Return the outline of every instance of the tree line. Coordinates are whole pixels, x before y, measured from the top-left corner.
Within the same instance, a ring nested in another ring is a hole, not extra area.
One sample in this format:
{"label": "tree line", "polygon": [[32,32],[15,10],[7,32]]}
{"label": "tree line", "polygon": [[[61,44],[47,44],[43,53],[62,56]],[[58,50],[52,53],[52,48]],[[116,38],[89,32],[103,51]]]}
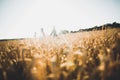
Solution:
{"label": "tree line", "polygon": [[91,28],[84,29],[80,29],[77,31],[69,31],[72,33],[80,32],[84,31],[88,31],[99,30],[104,30],[110,28],[120,28],[120,23],[114,22],[113,23],[109,23],[99,26],[95,26]]}

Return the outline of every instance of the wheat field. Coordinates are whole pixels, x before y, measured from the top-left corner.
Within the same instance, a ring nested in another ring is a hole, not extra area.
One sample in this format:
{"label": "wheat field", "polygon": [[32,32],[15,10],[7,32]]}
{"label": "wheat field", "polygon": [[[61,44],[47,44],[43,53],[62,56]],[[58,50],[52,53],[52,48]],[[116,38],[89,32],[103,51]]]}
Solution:
{"label": "wheat field", "polygon": [[62,35],[56,36],[58,37],[47,36],[43,38],[39,39],[28,39],[18,40],[0,41],[0,80],[120,80],[120,28],[114,28],[112,29],[101,30],[91,31],[87,32],[87,31],[75,33],[70,33]]}

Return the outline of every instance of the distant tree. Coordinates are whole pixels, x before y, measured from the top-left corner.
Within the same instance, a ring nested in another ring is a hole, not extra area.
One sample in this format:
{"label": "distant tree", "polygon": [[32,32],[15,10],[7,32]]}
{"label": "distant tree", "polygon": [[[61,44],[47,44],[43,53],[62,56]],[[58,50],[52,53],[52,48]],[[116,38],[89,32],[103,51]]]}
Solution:
{"label": "distant tree", "polygon": [[66,34],[70,32],[68,30],[64,30],[59,33],[61,34]]}
{"label": "distant tree", "polygon": [[113,24],[113,27],[120,28],[120,24],[116,22],[113,22],[112,26]]}
{"label": "distant tree", "polygon": [[44,29],[42,27],[41,29],[41,33],[43,36],[44,38],[45,36]]}
{"label": "distant tree", "polygon": [[50,32],[50,36],[57,36],[57,33],[55,27],[53,27],[53,29],[51,33]]}
{"label": "distant tree", "polygon": [[35,40],[36,38],[37,33],[35,31],[34,36]]}

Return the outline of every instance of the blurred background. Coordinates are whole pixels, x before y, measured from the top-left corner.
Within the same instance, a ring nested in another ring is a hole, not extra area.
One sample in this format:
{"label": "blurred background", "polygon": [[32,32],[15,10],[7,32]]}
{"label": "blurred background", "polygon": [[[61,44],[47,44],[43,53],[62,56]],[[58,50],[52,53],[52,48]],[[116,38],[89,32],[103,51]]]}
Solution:
{"label": "blurred background", "polygon": [[120,21],[120,0],[0,0],[0,39],[22,38],[27,37],[33,37],[36,32],[36,34],[37,37],[41,37],[42,35],[41,31],[42,29],[45,34],[46,35],[50,35],[54,28],[56,30],[57,34],[62,30],[65,30],[72,31],[87,28],[96,26],[97,25],[101,25],[103,24],[115,22],[115,21],[119,23]]}

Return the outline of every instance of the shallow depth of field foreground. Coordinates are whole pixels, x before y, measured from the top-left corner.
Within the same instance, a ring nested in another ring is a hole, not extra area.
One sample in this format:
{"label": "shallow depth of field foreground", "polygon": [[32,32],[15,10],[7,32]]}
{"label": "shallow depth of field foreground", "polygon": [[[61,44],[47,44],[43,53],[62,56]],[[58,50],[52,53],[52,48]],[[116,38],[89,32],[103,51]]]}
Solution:
{"label": "shallow depth of field foreground", "polygon": [[56,37],[48,36],[50,37],[45,37],[41,39],[28,39],[18,40],[0,41],[0,80],[120,80],[120,28],[112,28],[114,29],[110,29],[95,31],[73,33],[69,33],[64,35],[60,35]]}

